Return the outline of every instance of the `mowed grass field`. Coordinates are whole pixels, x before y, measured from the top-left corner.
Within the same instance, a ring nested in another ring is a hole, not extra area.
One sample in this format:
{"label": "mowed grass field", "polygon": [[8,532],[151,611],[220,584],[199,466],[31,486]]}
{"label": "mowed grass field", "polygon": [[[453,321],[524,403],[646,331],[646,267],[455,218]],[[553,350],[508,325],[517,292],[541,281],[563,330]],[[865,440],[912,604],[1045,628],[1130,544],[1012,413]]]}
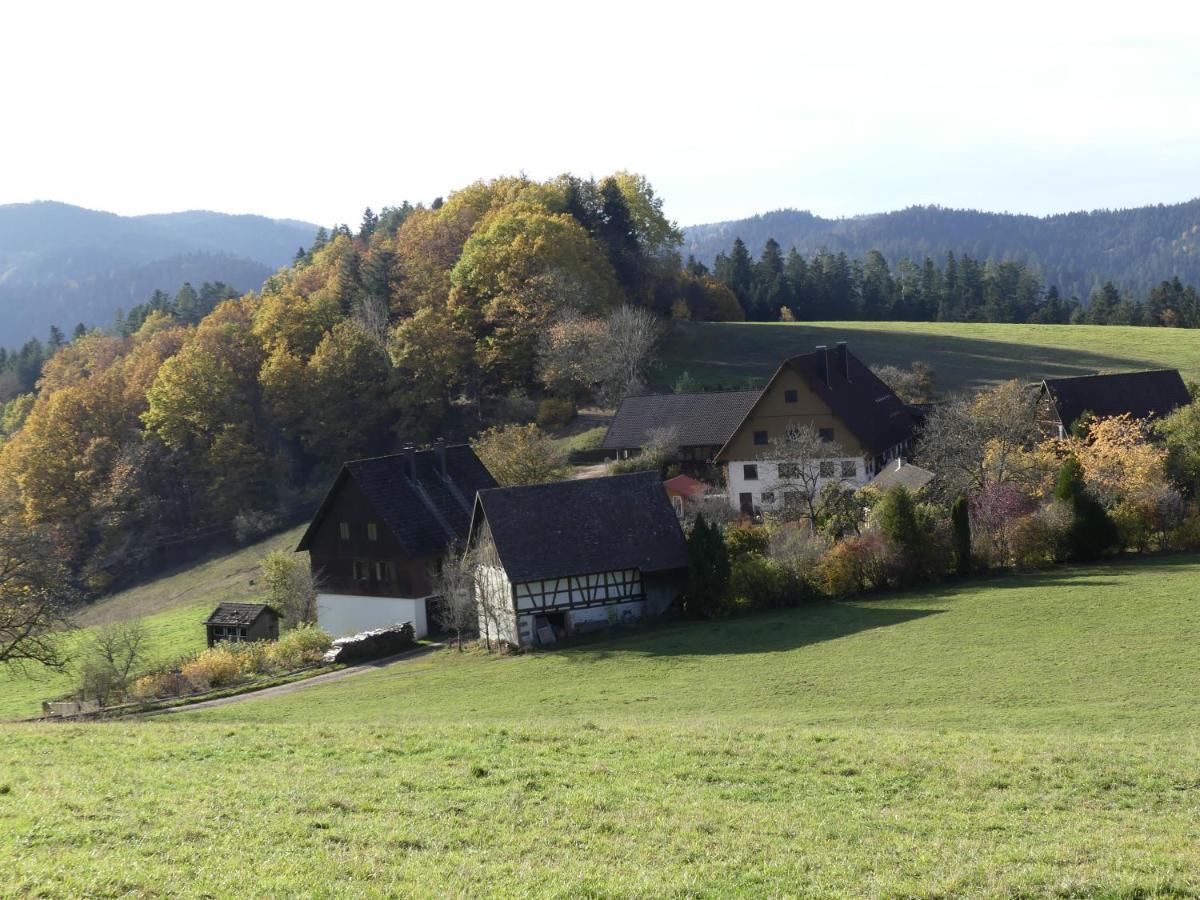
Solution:
{"label": "mowed grass field", "polygon": [[1178,368],[1186,380],[1200,380],[1200,336],[1191,330],[1113,326],[876,322],[828,322],[820,323],[675,323],[661,352],[662,364],[653,376],[655,390],[670,390],[684,370],[704,384],[739,388],[749,379],[766,380],[785,357],[810,351],[817,345],[847,341],[852,351],[871,366],[891,364],[905,368],[917,359],[933,367],[939,394],[976,389],[1011,378],[1032,382],[1046,378],[1154,368]]}
{"label": "mowed grass field", "polygon": [[[166,662],[203,648],[206,638],[201,623],[218,603],[225,601],[248,602],[256,595],[252,582],[258,574],[258,562],[268,551],[294,548],[303,529],[294,528],[227,554],[220,555],[101,599],[81,610],[74,619],[77,629],[67,636],[67,654],[79,655],[95,629],[119,621],[142,619],[148,635],[148,658]],[[0,720],[35,716],[41,711],[41,702],[72,690],[75,676],[71,670],[59,672],[30,668],[28,678],[0,665]]]}
{"label": "mowed grass field", "polygon": [[362,676],[276,698],[134,722],[87,725],[8,725],[0,731],[0,892],[24,896],[688,896],[1139,897],[1200,895],[1200,557],[1113,562],[716,622],[672,624],[547,653],[508,657],[445,651]]}

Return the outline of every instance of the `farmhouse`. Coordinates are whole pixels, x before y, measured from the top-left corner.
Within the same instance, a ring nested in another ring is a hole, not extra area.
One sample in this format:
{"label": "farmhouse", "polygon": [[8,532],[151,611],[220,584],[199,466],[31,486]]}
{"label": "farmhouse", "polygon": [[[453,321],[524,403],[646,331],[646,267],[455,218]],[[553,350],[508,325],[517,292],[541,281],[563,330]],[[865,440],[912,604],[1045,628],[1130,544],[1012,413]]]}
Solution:
{"label": "farmhouse", "polygon": [[1152,419],[1164,416],[1191,402],[1191,397],[1178,369],[1110,374],[1104,374],[1044,380],[1040,386],[1037,408],[1038,423],[1045,437],[1065,437],[1077,421],[1086,413],[1098,418],[1106,418],[1126,414],[1136,419]]}
{"label": "farmhouse", "polygon": [[660,480],[654,472],[479,491],[471,524],[471,545],[477,553],[476,585],[480,606],[480,631],[487,637],[520,646],[538,646],[563,636],[659,616],[678,598],[686,582],[687,562],[684,535]]}
{"label": "farmhouse", "polygon": [[313,569],[319,580],[318,623],[334,637],[410,621],[418,638],[428,634],[428,601],[432,592],[432,571],[452,543],[466,540],[476,491],[496,486],[495,481],[469,446],[446,446],[440,442],[433,449],[418,451],[408,447],[399,454],[347,462],[338,474],[296,549],[309,552]]}
{"label": "farmhouse", "polygon": [[828,446],[839,450],[813,464],[818,486],[838,480],[855,486],[865,484],[888,462],[899,457],[911,443],[915,422],[912,412],[889,387],[849,351],[845,342],[839,342],[833,350],[821,345],[812,353],[791,357],[781,365],[718,454],[715,461],[725,467],[731,505],[745,514],[780,508],[793,501],[787,467],[794,464],[778,457],[779,443],[794,426],[812,426]]}
{"label": "farmhouse", "polygon": [[207,646],[211,647],[218,642],[245,642],[278,639],[280,612],[266,604],[222,602],[203,623],[206,629]]}
{"label": "farmhouse", "polygon": [[708,466],[761,394],[758,390],[745,391],[645,395],[627,397],[619,405],[600,448],[612,452],[620,459],[637,453],[651,441],[652,433],[657,429],[672,432],[674,445],[678,447],[678,456],[672,460],[688,471],[699,472]]}

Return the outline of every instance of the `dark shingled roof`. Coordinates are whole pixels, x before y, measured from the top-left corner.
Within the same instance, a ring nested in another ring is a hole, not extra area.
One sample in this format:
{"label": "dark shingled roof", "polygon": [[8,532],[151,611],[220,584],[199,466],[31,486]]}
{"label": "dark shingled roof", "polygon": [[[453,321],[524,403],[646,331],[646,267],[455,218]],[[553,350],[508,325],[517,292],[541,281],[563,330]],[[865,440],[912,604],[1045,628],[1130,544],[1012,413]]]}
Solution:
{"label": "dark shingled roof", "polygon": [[509,580],[515,583],[634,567],[646,573],[687,567],[685,537],[657,472],[631,474],[480,491],[472,525],[473,535],[486,520]]}
{"label": "dark shingled roof", "polygon": [[602,450],[638,449],[647,443],[649,430],[673,427],[677,430],[677,443],[681,446],[723,446],[762,392],[746,391],[645,395],[629,397],[622,401],[601,445]]}
{"label": "dark shingled roof", "polygon": [[[895,393],[842,344],[831,348],[791,357],[782,364],[764,390],[764,394],[783,370],[789,368],[799,374],[812,391],[826,403],[835,417],[859,440],[867,452],[879,454],[910,439],[916,423],[912,412]],[[823,373],[827,362],[828,377]]]}
{"label": "dark shingled roof", "polygon": [[266,604],[222,602],[217,607],[204,622],[205,625],[237,626],[251,626],[263,612],[269,611],[277,616],[281,615],[277,610]]}
{"label": "dark shingled roof", "polygon": [[495,487],[496,481],[468,445],[445,447],[447,476],[443,478],[439,470],[436,450],[414,451],[416,480],[409,477],[404,453],[346,462],[298,545],[297,550],[305,550],[316,528],[344,479],[352,477],[383,522],[410,556],[418,557],[442,554],[451,542],[467,538],[475,495],[480,490]]}
{"label": "dark shingled roof", "polygon": [[1048,391],[1064,428],[1069,429],[1084,412],[1089,411],[1100,418],[1116,416],[1127,413],[1137,419],[1154,418],[1165,415],[1192,401],[1178,370],[1155,370],[1150,371],[1050,379],[1043,382],[1044,390]]}

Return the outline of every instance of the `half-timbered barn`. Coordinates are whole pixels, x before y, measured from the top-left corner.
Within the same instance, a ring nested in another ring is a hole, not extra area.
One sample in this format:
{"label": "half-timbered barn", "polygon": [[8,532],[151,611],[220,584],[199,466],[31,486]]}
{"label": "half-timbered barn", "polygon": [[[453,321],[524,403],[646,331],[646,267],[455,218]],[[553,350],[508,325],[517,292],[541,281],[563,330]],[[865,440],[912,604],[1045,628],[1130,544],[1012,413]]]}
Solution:
{"label": "half-timbered barn", "polygon": [[1172,369],[1048,379],[1041,383],[1037,408],[1038,426],[1045,437],[1065,437],[1080,418],[1086,415],[1098,418],[1107,418],[1127,414],[1134,419],[1152,419],[1164,416],[1191,402],[1190,394],[1179,372]]}
{"label": "half-timbered barn", "polygon": [[335,637],[411,621],[418,638],[428,634],[429,605],[433,591],[432,572],[451,544],[466,541],[476,492],[497,484],[469,446],[438,446],[421,452],[409,448],[397,454],[348,462],[342,467],[296,549],[308,552],[319,586],[317,601],[318,624]]}
{"label": "half-timbered barn", "polygon": [[660,616],[676,600],[686,583],[687,565],[684,535],[661,481],[653,472],[479,491],[472,520],[470,541],[477,559],[476,580],[482,635],[518,646],[539,646],[569,635]]}

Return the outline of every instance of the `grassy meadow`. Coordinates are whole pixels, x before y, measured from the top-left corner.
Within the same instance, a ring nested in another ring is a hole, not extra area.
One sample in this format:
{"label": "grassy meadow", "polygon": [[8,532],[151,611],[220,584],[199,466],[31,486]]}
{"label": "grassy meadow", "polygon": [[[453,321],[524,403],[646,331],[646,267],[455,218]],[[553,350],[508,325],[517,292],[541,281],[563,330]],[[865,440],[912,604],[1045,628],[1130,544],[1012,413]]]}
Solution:
{"label": "grassy meadow", "polygon": [[853,603],[815,606],[725,621],[668,625],[549,652],[512,657],[442,651],[412,662],[288,695],[147,720],[86,725],[8,725],[0,733],[0,891],[20,895],[466,896],[487,893],[556,896],[1196,896],[1200,883],[1200,557],[1161,557],[956,584]]}
{"label": "grassy meadow", "polygon": [[[202,649],[205,644],[204,629],[199,625],[218,603],[228,600],[245,602],[254,596],[253,580],[258,572],[258,561],[272,549],[293,549],[303,529],[294,528],[230,553],[188,566],[99,600],[83,608],[74,618],[77,629],[68,635],[68,652],[84,646],[92,630],[119,621],[141,619],[147,631],[150,658],[168,660]],[[70,691],[75,677],[70,671],[58,672],[30,668],[30,677],[23,677],[0,665],[0,720],[33,716],[40,712],[42,701]]]}
{"label": "grassy meadow", "polygon": [[750,379],[766,380],[785,357],[810,351],[817,345],[846,340],[854,353],[872,366],[892,364],[904,368],[917,359],[933,366],[939,394],[971,390],[1012,378],[1031,381],[1047,378],[1152,368],[1178,368],[1186,380],[1200,380],[1200,340],[1189,330],[1116,326],[881,322],[796,323],[675,323],[668,336],[653,387],[669,391],[684,370],[703,384],[741,387]]}

